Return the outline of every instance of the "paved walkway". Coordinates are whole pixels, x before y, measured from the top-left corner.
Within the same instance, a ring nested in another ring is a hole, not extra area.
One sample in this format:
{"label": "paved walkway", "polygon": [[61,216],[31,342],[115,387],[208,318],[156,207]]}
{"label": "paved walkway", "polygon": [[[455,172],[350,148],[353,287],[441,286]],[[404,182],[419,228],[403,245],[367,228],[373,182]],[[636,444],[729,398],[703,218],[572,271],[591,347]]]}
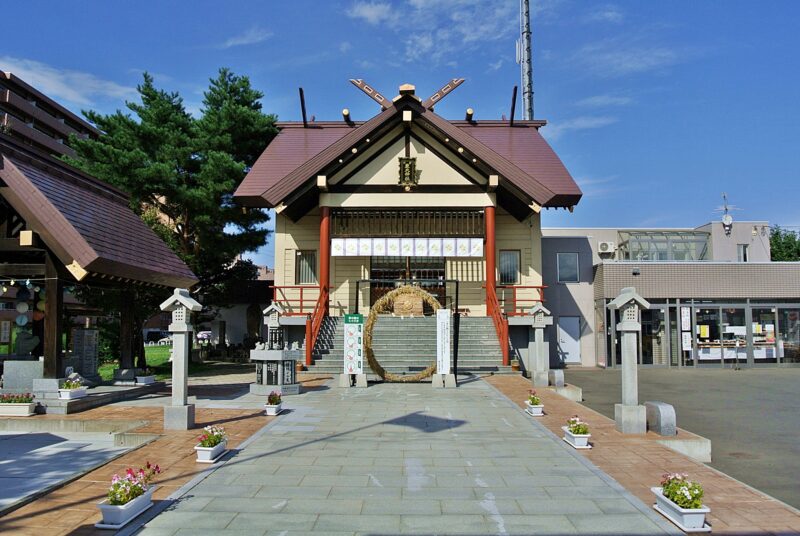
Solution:
{"label": "paved walkway", "polygon": [[456,390],[434,390],[427,384],[383,384],[357,390],[328,389],[285,399],[291,412],[280,417],[246,448],[188,492],[183,499],[148,523],[142,535],[196,534],[201,531],[217,534],[372,534],[653,534],[676,533],[665,521],[483,381],[473,381]]}
{"label": "paved walkway", "polygon": [[[545,406],[545,415],[537,421],[553,431],[559,430],[567,418],[576,414],[589,423],[594,449],[580,452],[648,505],[654,502],[650,487],[657,485],[664,472],[685,472],[703,484],[705,491],[704,503],[712,509],[707,519],[712,526],[714,534],[800,536],[800,513],[791,507],[740,482],[706,465],[693,460],[657,443],[657,436],[651,432],[644,436],[622,434],[616,431],[612,420],[585,406],[566,399],[548,389],[536,389]],[[531,386],[530,381],[518,376],[493,376],[485,379],[522,406]],[[773,467],[772,472],[779,473],[781,467]]]}

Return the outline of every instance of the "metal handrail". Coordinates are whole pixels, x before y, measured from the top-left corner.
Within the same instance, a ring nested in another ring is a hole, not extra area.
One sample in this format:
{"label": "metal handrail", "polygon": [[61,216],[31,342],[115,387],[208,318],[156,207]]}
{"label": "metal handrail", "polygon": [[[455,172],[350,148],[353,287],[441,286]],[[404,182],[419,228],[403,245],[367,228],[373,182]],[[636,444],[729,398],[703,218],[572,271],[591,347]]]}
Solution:
{"label": "metal handrail", "polygon": [[[280,305],[285,304],[285,311],[283,314],[286,316],[300,316],[307,315],[313,312],[314,309],[304,310],[305,304],[314,304],[318,303],[318,297],[304,299],[304,290],[320,290],[320,285],[274,285],[269,288],[273,289],[273,303]],[[299,290],[299,298],[295,299],[286,297],[285,290]],[[290,311],[289,308],[294,307],[293,303],[298,303],[298,311]],[[278,298],[277,291],[281,292],[282,298]]]}
{"label": "metal handrail", "polygon": [[324,287],[320,289],[320,294],[313,312],[309,316],[306,321],[306,366],[313,365],[313,350],[317,340],[322,324],[327,313],[327,306],[329,293],[327,288]]}
{"label": "metal handrail", "polygon": [[486,288],[487,304],[487,312],[493,320],[502,354],[504,367],[509,365],[509,349],[508,326],[508,321],[501,309],[497,298],[495,289],[491,286]]}
{"label": "metal handrail", "polygon": [[[504,311],[509,316],[522,316],[527,313],[524,311],[518,311],[518,302],[531,302],[531,306],[537,303],[542,303],[545,301],[544,296],[544,290],[548,286],[538,285],[497,285],[496,289],[512,289],[511,306],[510,311]],[[538,291],[538,298],[518,298],[517,294],[519,290],[528,290],[530,289],[534,289]],[[502,301],[503,307],[506,304],[505,295]],[[498,296],[498,303],[500,302],[500,298]]]}

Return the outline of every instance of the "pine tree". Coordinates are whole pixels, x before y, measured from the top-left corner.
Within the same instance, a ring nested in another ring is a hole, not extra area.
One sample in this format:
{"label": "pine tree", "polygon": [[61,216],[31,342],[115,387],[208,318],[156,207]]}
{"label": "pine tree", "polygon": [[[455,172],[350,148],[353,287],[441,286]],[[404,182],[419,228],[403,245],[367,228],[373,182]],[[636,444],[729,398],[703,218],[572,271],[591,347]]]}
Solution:
{"label": "pine tree", "polygon": [[[205,305],[224,305],[227,286],[235,281],[255,277],[255,268],[252,263],[240,260],[240,255],[266,244],[268,214],[260,209],[246,210],[234,203],[232,195],[249,169],[276,133],[275,116],[265,114],[259,101],[264,94],[252,88],[247,76],[238,76],[223,67],[205,93],[200,119],[187,112],[180,95],[156,88],[150,75],[145,72],[143,82],[137,88],[141,102],[126,102],[129,113],[118,112],[108,115],[86,110],[84,115],[104,133],[99,139],[71,140],[78,156],[66,160],[71,164],[127,192],[130,196],[131,207],[187,264],[201,281],[192,291],[203,294]],[[129,287],[125,292],[136,292],[135,331],[140,337],[142,323],[157,310],[159,294]],[[83,299],[115,311],[121,299],[117,291],[83,291]]]}

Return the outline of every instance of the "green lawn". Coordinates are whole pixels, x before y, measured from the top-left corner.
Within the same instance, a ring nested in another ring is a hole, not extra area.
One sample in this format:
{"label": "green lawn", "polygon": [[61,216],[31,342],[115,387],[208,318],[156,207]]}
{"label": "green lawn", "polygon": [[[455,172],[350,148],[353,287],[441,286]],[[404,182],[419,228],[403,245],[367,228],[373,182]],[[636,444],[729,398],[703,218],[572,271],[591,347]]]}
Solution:
{"label": "green lawn", "polygon": [[[148,366],[153,372],[158,380],[165,380],[171,378],[172,365],[169,361],[172,346],[145,346],[145,353]],[[117,361],[103,363],[99,368],[98,372],[104,381],[109,381],[113,379],[113,370],[119,367]],[[203,363],[189,363],[189,371],[190,374],[208,371],[211,368],[209,364]]]}

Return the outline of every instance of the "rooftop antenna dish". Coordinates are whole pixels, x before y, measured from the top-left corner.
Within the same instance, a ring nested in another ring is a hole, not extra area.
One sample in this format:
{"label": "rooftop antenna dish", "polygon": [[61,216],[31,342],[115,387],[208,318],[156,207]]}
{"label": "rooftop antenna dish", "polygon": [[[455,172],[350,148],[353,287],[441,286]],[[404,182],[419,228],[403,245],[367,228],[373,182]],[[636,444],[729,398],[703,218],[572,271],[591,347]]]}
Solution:
{"label": "rooftop antenna dish", "polygon": [[729,205],[727,195],[724,191],[722,194],[723,201],[723,205],[716,208],[714,212],[722,212],[721,222],[723,226],[726,236],[730,236],[732,229],[733,222],[733,218],[729,211],[736,210],[742,210],[734,205]]}

